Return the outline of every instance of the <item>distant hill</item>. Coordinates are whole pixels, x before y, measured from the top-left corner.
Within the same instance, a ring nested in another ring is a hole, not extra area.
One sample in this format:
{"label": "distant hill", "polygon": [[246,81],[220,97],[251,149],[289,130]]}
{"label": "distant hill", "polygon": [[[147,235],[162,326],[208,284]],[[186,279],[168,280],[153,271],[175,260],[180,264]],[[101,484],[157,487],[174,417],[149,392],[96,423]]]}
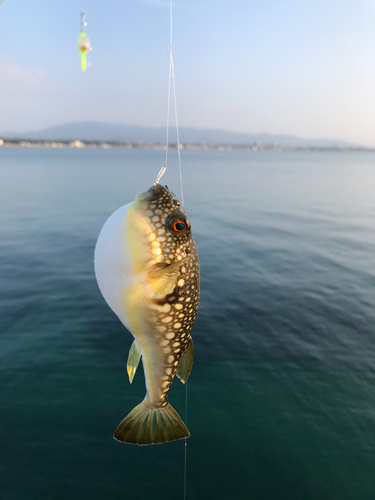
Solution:
{"label": "distant hill", "polygon": [[[166,136],[166,127],[159,128],[91,121],[83,121],[54,126],[38,131],[19,133],[5,132],[0,134],[0,138],[15,139],[35,139],[39,140],[66,141],[76,140],[89,141],[118,142],[134,142],[161,143],[165,142]],[[262,144],[270,144],[275,143],[282,146],[301,147],[313,146],[318,147],[349,147],[354,145],[341,141],[332,139],[303,139],[295,136],[278,134],[260,133],[253,134],[227,131],[218,129],[204,129],[180,127],[180,143],[200,143],[216,145],[251,145],[258,141]],[[170,133],[170,142],[176,142],[176,134],[172,127]]]}

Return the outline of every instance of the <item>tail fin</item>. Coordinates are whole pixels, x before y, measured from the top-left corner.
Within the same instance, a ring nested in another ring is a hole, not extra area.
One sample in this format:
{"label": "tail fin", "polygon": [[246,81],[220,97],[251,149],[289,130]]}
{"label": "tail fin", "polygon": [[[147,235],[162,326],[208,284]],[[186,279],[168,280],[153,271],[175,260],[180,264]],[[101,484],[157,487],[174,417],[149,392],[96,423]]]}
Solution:
{"label": "tail fin", "polygon": [[144,401],[134,408],[119,425],[114,434],[114,438],[119,441],[132,444],[142,445],[159,444],[171,441],[182,439],[190,436],[189,431],[177,413],[169,403],[166,407],[156,408],[149,407]]}

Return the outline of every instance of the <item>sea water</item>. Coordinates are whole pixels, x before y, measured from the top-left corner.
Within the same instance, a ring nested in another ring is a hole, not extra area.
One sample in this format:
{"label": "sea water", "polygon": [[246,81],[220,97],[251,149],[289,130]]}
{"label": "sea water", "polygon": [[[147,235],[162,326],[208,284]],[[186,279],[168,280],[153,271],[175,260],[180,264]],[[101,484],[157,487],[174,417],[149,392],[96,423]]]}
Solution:
{"label": "sea water", "polygon": [[[199,252],[201,267],[201,301],[193,333],[195,359],[188,385],[188,395],[187,500],[310,500],[374,500],[375,494],[375,154],[363,152],[298,152],[182,151],[185,204]],[[132,338],[102,298],[94,277],[93,254],[98,232],[111,213],[151,186],[165,160],[164,151],[113,149],[0,149],[0,295],[0,497],[5,499],[104,500],[133,499],[174,500],[183,499],[184,441],[145,448],[118,443],[111,437],[118,424],[145,395],[143,371],[140,367],[131,386],[127,380],[126,361]],[[176,152],[170,151],[170,162],[162,181],[180,197]],[[185,420],[185,387],[176,378],[169,393],[170,402]]]}

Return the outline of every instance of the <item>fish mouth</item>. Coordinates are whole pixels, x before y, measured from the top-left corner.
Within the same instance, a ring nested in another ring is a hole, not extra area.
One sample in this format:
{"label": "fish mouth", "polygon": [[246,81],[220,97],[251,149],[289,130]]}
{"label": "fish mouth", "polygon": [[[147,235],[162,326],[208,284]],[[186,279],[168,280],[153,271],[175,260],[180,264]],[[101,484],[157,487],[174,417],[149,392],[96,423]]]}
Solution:
{"label": "fish mouth", "polygon": [[168,188],[166,189],[165,187],[158,183],[156,183],[152,186],[151,186],[147,192],[150,198],[150,200],[158,199],[165,191],[167,191],[169,195],[169,192]]}
{"label": "fish mouth", "polygon": [[137,194],[135,198],[135,205],[140,209],[147,209],[150,205],[162,203],[164,205],[169,207],[169,211],[173,212],[178,211],[185,213],[184,207],[182,207],[180,203],[177,199],[175,194],[169,190],[168,186],[163,186],[158,183],[154,183],[147,191]]}
{"label": "fish mouth", "polygon": [[163,186],[157,183],[150,187],[147,191],[140,193],[136,195],[135,202],[146,202],[150,203],[158,201],[161,196],[165,195],[169,198],[172,203],[176,199],[175,195],[169,190],[167,186]]}

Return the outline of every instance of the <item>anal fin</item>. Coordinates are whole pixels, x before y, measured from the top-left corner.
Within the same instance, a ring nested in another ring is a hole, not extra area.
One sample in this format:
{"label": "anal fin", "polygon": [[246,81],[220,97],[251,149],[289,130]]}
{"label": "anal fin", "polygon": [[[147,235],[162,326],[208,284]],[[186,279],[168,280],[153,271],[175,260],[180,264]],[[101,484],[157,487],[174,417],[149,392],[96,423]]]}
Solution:
{"label": "anal fin", "polygon": [[135,374],[142,354],[140,346],[137,340],[134,340],[130,349],[127,362],[127,370],[129,378],[130,383],[132,383]]}
{"label": "anal fin", "polygon": [[181,382],[185,383],[189,377],[192,367],[194,356],[194,351],[192,339],[190,339],[189,343],[184,353],[181,358],[177,373],[177,377],[180,378]]}

